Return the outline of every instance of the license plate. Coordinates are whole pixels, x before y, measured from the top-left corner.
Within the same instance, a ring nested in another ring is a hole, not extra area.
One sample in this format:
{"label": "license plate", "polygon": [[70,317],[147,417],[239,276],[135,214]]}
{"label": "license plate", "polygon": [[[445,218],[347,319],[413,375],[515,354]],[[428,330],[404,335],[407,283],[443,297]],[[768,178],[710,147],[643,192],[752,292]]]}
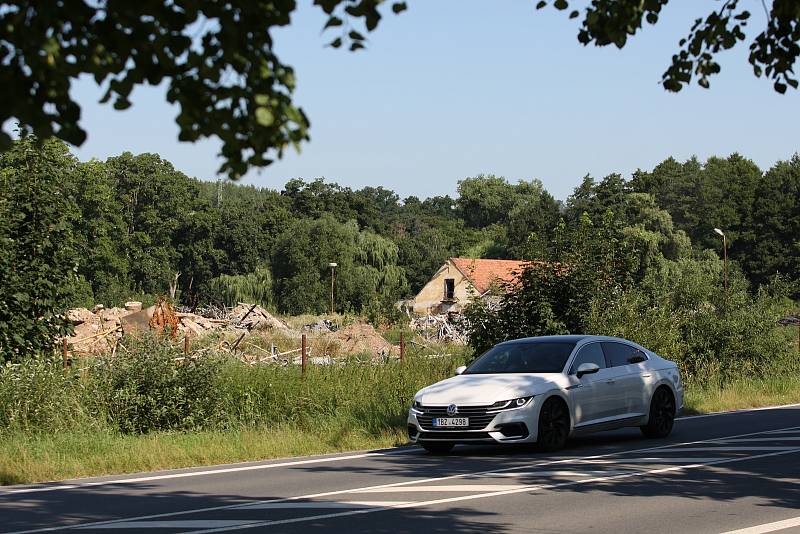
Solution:
{"label": "license plate", "polygon": [[432,423],[434,427],[469,427],[469,418],[463,417],[455,417],[453,418],[433,418]]}

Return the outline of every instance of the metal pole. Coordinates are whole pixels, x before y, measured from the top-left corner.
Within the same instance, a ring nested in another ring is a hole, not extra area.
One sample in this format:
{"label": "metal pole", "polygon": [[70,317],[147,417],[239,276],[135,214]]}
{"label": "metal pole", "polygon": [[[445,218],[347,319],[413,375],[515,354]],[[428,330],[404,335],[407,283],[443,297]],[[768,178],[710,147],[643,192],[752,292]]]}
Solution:
{"label": "metal pole", "polygon": [[724,262],[724,287],[727,294],[728,288],[728,269],[727,246],[727,242],[726,237],[727,236],[723,235]]}
{"label": "metal pole", "polygon": [[307,357],[307,339],[306,334],[302,334],[301,339],[301,372],[304,377],[306,371]]}
{"label": "metal pole", "polygon": [[405,338],[404,333],[402,330],[400,333],[400,351],[399,355],[400,361],[404,361],[405,351]]}
{"label": "metal pole", "polygon": [[334,304],[335,278],[335,267],[331,267],[331,307],[330,305],[331,314],[332,316],[335,312]]}

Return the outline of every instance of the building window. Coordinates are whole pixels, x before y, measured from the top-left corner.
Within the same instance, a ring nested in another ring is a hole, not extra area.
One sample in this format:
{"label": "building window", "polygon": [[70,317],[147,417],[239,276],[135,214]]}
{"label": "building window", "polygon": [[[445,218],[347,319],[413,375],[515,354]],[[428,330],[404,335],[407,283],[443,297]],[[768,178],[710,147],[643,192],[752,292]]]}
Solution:
{"label": "building window", "polygon": [[454,300],[455,280],[451,278],[446,278],[444,282],[445,282],[444,287],[444,300],[449,301]]}

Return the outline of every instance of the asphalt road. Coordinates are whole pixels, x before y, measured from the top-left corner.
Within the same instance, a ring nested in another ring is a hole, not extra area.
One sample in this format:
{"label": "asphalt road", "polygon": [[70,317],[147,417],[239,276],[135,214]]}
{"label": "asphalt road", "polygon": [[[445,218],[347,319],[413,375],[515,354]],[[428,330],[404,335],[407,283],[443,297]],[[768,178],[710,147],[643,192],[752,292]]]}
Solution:
{"label": "asphalt road", "polygon": [[755,534],[769,532],[800,532],[800,406],[687,418],[677,421],[672,435],[666,440],[644,440],[637,429],[608,432],[572,440],[565,451],[547,455],[525,448],[477,447],[459,446],[448,456],[431,456],[414,447],[92,479],[46,485],[0,488],[0,532],[88,531],[93,532],[296,532],[369,532],[374,533],[425,532],[505,533],[509,532],[720,533]]}

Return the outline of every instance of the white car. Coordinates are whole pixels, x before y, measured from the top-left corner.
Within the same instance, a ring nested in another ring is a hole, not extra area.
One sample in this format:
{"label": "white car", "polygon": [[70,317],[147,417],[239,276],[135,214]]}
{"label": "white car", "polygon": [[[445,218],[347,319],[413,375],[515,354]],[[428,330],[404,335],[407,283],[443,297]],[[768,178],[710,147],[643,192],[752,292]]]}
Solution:
{"label": "white car", "polygon": [[677,365],[634,343],[620,338],[585,335],[566,335],[527,338],[503,342],[493,347],[466,367],[458,367],[455,376],[426,387],[416,394],[408,416],[408,434],[411,441],[434,453],[448,452],[457,443],[536,443],[544,450],[552,451],[563,447],[570,436],[580,433],[638,425],[646,437],[664,438],[671,432],[675,415],[683,406],[683,389]]}

